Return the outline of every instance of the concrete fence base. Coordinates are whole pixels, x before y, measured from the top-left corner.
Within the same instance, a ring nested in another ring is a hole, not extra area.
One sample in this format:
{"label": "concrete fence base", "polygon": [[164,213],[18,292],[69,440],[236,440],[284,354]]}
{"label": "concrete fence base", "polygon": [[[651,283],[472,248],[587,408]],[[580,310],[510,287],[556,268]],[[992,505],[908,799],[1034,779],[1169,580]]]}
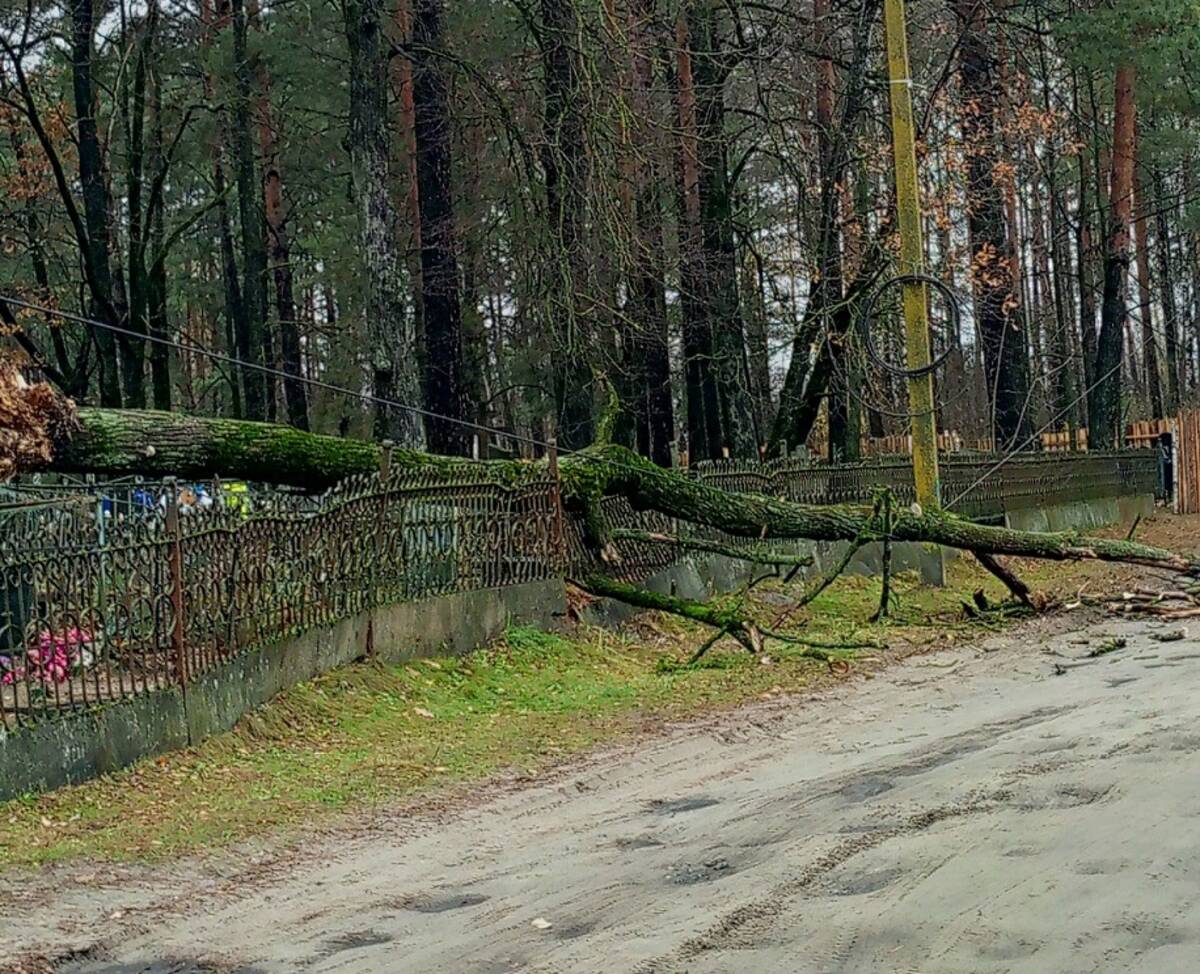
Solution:
{"label": "concrete fence base", "polygon": [[185,687],[165,689],[86,712],[69,714],[28,727],[0,733],[0,800],[83,781],[127,766],[143,758],[195,744],[216,733],[230,729],[243,715],[261,706],[287,688],[373,653],[386,663],[448,653],[467,654],[497,637],[512,620],[548,627],[560,624],[566,612],[565,588],[561,579],[464,593],[373,609],[329,626],[317,628],[265,648],[248,651],[220,665]]}

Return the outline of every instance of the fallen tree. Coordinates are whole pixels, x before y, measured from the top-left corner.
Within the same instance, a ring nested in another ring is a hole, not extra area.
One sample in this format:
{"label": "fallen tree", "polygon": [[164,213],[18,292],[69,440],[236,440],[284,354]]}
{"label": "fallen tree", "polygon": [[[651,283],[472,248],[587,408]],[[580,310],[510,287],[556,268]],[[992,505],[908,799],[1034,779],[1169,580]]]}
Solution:
{"label": "fallen tree", "polygon": [[[213,476],[275,483],[313,490],[325,489],[349,476],[379,471],[384,449],[375,443],[306,433],[289,427],[237,420],[200,418],[150,411],[78,408],[71,423],[55,416],[54,428],[43,431],[48,450],[24,450],[16,468],[116,476],[134,474],[198,479]],[[680,473],[663,469],[622,446],[607,444],[560,456],[558,465],[564,506],[587,516],[589,539],[598,549],[611,540],[611,530],[599,512],[599,501],[606,496],[624,496],[635,510],[652,511],[757,543],[772,540],[858,541],[873,534],[871,504],[808,505],[755,494],[729,493]],[[1100,559],[1197,575],[1200,565],[1174,552],[1133,541],[1088,536],[1077,532],[1032,532],[976,523],[939,509],[914,508],[893,510],[888,533],[892,541],[931,543],[982,554],[990,571],[994,556],[1017,556],[1055,560]],[[466,471],[488,470],[501,482],[518,483],[547,475],[545,461],[475,461],[397,449],[390,452],[390,469],[449,479]]]}
{"label": "fallen tree", "polygon": [[[79,408],[73,423],[57,421],[46,456],[23,456],[19,468],[118,476],[132,474],[200,479],[216,475],[238,480],[263,481],[318,491],[350,476],[378,472],[384,448],[364,440],[342,439],[259,422],[213,419],[152,411]],[[592,542],[612,540],[595,509],[601,498],[621,495],[638,511],[653,511],[757,542],[772,540],[853,541],[869,531],[873,508],[868,504],[811,505],[754,494],[732,494],[672,470],[665,470],[624,447],[609,444],[560,456],[558,465],[565,506],[592,515]],[[1100,559],[1193,574],[1199,566],[1180,554],[1137,542],[1089,536],[1072,531],[1024,531],[973,522],[944,511],[913,508],[894,510],[889,533],[893,541],[918,541],[978,553],[1058,560]],[[390,454],[391,469],[451,478],[468,470],[487,469],[502,482],[523,482],[546,476],[546,461],[478,461],[396,449]]]}
{"label": "fallen tree", "polygon": [[[1002,560],[1003,555],[1059,560],[1096,559],[1134,564],[1195,575],[1199,565],[1175,552],[1127,540],[1092,537],[1073,532],[1031,532],[979,524],[941,510],[890,508],[882,523],[879,504],[806,505],[763,495],[725,492],[679,472],[664,469],[618,445],[600,444],[558,457],[557,468],[564,507],[581,518],[586,540],[602,563],[620,559],[613,538],[675,545],[681,550],[705,550],[773,566],[791,565],[793,575],[808,559],[770,553],[767,542],[785,540],[849,542],[852,548],[872,541],[929,543],[970,551],[1022,601],[1036,606],[1036,597]],[[50,471],[118,476],[133,474],[199,479],[210,477],[268,482],[317,492],[351,476],[377,473],[384,461],[385,447],[369,442],[313,434],[280,425],[148,411],[77,408],[59,397],[47,404],[45,386],[27,386],[11,380],[0,381],[16,404],[0,416],[11,427],[0,431],[0,471]],[[595,594],[673,612],[701,621],[754,649],[765,634],[785,639],[727,608],[647,594],[589,570],[581,573],[580,585]],[[547,478],[548,461],[476,461],[387,448],[388,469],[432,480],[484,475],[512,485]],[[637,511],[651,511],[748,542],[744,545],[611,528],[605,521],[601,500],[620,495]]]}

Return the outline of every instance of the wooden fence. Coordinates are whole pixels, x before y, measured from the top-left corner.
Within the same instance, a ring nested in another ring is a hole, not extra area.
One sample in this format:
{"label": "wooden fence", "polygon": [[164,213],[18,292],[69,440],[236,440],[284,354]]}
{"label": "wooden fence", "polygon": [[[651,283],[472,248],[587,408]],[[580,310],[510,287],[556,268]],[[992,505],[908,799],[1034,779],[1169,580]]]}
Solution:
{"label": "wooden fence", "polygon": [[1175,509],[1179,514],[1200,514],[1200,411],[1183,412],[1175,418],[1173,468],[1175,487],[1174,493]]}
{"label": "wooden fence", "polygon": [[[882,437],[862,437],[860,441],[860,455],[864,457],[912,454],[912,436],[905,434],[895,434]],[[956,431],[943,431],[938,434],[938,451],[945,453],[976,452],[992,452],[993,444],[992,438],[967,437]],[[805,443],[812,456],[823,457],[828,455],[828,440],[823,436],[813,436]]]}
{"label": "wooden fence", "polygon": [[1072,443],[1072,431],[1067,430],[1043,433],[1040,436],[1041,447],[1042,451],[1059,452],[1082,452],[1088,450],[1088,432],[1086,428],[1074,429],[1074,443]]}

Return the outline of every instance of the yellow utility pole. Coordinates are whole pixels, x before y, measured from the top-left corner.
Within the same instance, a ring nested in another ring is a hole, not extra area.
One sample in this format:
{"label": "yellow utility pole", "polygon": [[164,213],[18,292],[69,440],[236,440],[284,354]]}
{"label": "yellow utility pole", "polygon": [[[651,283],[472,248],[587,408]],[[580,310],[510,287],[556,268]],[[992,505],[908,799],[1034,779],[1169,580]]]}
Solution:
{"label": "yellow utility pole", "polygon": [[[905,0],[883,0],[889,80],[898,222],[900,238],[900,272],[902,276],[924,274],[924,256],[909,63],[906,34]],[[924,508],[940,507],[940,483],[938,467],[936,421],[932,373],[909,377],[909,399],[912,427],[914,481],[917,500]],[[903,285],[903,309],[905,320],[908,370],[927,368],[931,355],[926,285],[909,279]]]}

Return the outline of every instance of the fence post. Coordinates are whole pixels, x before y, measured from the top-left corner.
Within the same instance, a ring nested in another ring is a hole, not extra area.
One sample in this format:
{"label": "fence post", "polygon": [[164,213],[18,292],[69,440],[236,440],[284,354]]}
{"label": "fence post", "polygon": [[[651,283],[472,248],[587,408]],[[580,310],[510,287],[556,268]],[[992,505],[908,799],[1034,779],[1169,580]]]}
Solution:
{"label": "fence post", "polygon": [[188,679],[185,639],[186,626],[183,581],[181,534],[177,484],[174,477],[166,480],[167,491],[166,526],[168,537],[168,557],[173,618],[171,642],[177,681],[181,689],[186,687]]}
{"label": "fence post", "polygon": [[565,542],[561,485],[556,437],[551,436],[547,438],[546,447],[549,474],[552,480],[551,488],[554,520],[553,525],[552,543],[555,555],[560,559],[560,564],[565,567],[567,562],[565,547]]}
{"label": "fence post", "polygon": [[386,482],[390,477],[392,454],[394,443],[391,439],[386,439],[381,442],[380,468],[379,473],[381,481]]}

